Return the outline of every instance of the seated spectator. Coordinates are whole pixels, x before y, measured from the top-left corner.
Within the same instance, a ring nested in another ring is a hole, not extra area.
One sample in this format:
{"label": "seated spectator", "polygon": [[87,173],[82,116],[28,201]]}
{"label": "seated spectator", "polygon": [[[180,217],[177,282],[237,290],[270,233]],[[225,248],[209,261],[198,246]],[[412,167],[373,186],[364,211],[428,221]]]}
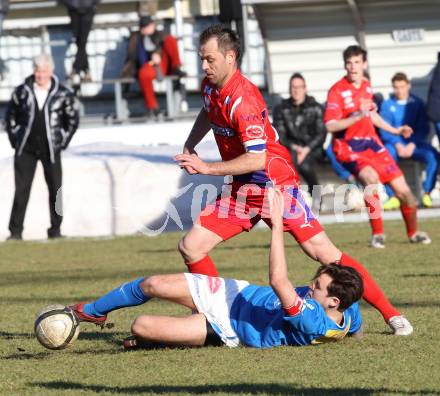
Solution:
{"label": "seated spectator", "polygon": [[153,86],[153,80],[156,79],[160,81],[164,76],[171,75],[175,75],[179,77],[183,77],[187,74],[181,69],[181,62],[176,38],[170,35],[156,29],[156,22],[149,16],[141,16],[139,23],[139,31],[133,33],[130,37],[128,45],[128,52],[126,62],[121,73],[121,78],[133,77],[137,77],[139,84],[144,96],[145,106],[149,115],[157,116],[160,112]]}
{"label": "seated spectator", "polygon": [[312,194],[314,186],[319,184],[316,172],[316,162],[322,155],[322,148],[326,135],[326,129],[323,122],[323,110],[320,104],[312,97],[307,94],[306,83],[304,77],[299,73],[294,73],[290,79],[289,87],[290,97],[284,100],[274,108],[273,119],[273,125],[279,134],[280,142],[289,149],[294,165],[307,184],[309,193]]}
{"label": "seated spectator", "polygon": [[[3,25],[4,19],[5,19],[9,9],[9,0],[0,0],[0,37],[1,37],[3,30]],[[3,80],[3,73],[5,70],[5,66],[0,56],[0,80]]]}
{"label": "seated spectator", "polygon": [[[392,79],[393,93],[389,99],[384,101],[381,106],[380,113],[383,119],[393,126],[397,128],[403,125],[408,125],[413,129],[414,133],[408,139],[402,136],[394,135],[383,130],[380,130],[380,135],[384,144],[396,161],[400,158],[409,158],[426,164],[426,176],[422,185],[423,189],[422,204],[426,207],[432,207],[432,202],[430,194],[435,185],[436,181],[438,166],[439,154],[430,144],[426,142],[429,134],[429,125],[424,102],[419,98],[410,92],[411,85],[406,75],[399,72],[394,75]],[[384,209],[390,209],[399,208],[400,204],[389,186],[385,186],[389,199],[384,205]]]}
{"label": "seated spectator", "polygon": [[74,85],[79,85],[82,80],[88,82],[92,80],[90,75],[88,57],[86,50],[87,42],[93,23],[94,16],[96,12],[96,7],[100,2],[102,0],[59,0],[59,3],[64,5],[67,9],[71,22],[72,33],[77,47],[77,50],[71,73],[69,74],[69,78]]}
{"label": "seated spectator", "polygon": [[434,124],[439,143],[440,143],[440,52],[439,52],[436,66],[434,68],[432,76],[428,95],[427,106],[427,112],[430,119]]}

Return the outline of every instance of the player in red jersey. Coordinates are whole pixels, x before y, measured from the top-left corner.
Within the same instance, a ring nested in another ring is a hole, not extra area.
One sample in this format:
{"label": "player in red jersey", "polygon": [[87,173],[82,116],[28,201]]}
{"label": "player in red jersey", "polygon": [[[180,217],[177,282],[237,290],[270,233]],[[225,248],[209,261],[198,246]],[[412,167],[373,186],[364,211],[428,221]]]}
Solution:
{"label": "player in red jersey", "polygon": [[[176,156],[174,160],[190,174],[233,175],[233,183],[226,186],[215,202],[206,207],[191,230],[180,240],[179,249],[190,272],[214,276],[218,275],[216,267],[208,254],[217,245],[244,231],[248,231],[261,219],[270,225],[267,198],[268,184],[282,190],[288,205],[284,215],[284,230],[294,237],[308,256],[324,265],[334,262],[354,268],[362,275],[365,288],[363,298],[379,310],[396,335],[407,335],[412,333],[413,329],[409,321],[394,308],[362,265],[334,246],[302,197],[298,184],[298,178],[287,149],[280,145],[276,132],[268,121],[266,105],[257,87],[243,76],[238,69],[240,57],[240,44],[235,32],[220,25],[215,25],[201,33],[199,52],[205,77],[202,86],[203,106],[184,146],[183,153]],[[223,162],[206,162],[201,160],[195,151],[195,147],[212,128]]]}
{"label": "player in red jersey", "polygon": [[376,132],[375,126],[394,134],[409,137],[412,133],[412,129],[406,125],[394,128],[381,118],[373,101],[373,94],[369,81],[363,76],[367,66],[367,52],[358,46],[354,45],[348,47],[343,53],[346,75],[329,90],[324,120],[328,131],[333,134],[333,149],[338,161],[363,184],[365,202],[368,209],[372,231],[371,247],[384,248],[384,231],[382,217],[382,210],[377,188],[378,183],[389,184],[394,191],[401,203],[401,212],[405,222],[408,237],[410,242],[426,244],[432,243],[429,237],[425,232],[418,231],[416,213],[416,200],[409,187],[400,169],[382,143]]}

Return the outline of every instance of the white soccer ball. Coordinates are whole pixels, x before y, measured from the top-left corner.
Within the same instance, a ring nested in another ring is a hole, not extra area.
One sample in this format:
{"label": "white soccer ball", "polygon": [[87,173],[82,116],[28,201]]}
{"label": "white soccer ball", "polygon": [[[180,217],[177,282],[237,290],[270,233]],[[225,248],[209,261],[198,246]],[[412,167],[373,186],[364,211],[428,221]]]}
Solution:
{"label": "white soccer ball", "polygon": [[362,210],[365,206],[365,202],[363,193],[357,188],[353,188],[348,192],[348,196],[346,202],[347,207],[350,209],[358,210]]}
{"label": "white soccer ball", "polygon": [[40,344],[49,349],[58,350],[63,349],[71,345],[78,337],[80,330],[79,322],[71,308],[58,304],[45,307],[42,311],[38,313],[34,328],[36,337]]}

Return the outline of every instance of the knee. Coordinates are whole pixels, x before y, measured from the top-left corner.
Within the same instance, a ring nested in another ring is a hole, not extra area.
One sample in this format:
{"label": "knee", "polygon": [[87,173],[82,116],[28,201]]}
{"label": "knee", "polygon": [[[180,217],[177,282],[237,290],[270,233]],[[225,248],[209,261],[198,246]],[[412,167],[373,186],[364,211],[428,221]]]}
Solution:
{"label": "knee", "polygon": [[395,191],[395,193],[397,197],[400,201],[408,206],[412,206],[416,204],[416,200],[409,187],[405,186]]}
{"label": "knee", "polygon": [[131,331],[133,335],[140,337],[144,334],[145,330],[148,326],[149,321],[147,316],[142,315],[142,316],[137,317],[134,321],[131,326]]}
{"label": "knee", "polygon": [[149,80],[153,80],[155,77],[155,72],[154,68],[150,65],[148,64],[146,64],[140,68],[138,75],[138,79],[141,81]]}
{"label": "knee", "polygon": [[379,179],[378,175],[375,171],[371,170],[366,170],[359,175],[360,177],[361,182],[363,183],[366,188],[364,189],[367,190],[374,189],[373,187],[377,185],[379,183]]}
{"label": "knee", "polygon": [[195,242],[192,238],[187,235],[186,234],[179,242],[178,249],[181,254],[185,260],[192,261],[196,260],[200,255],[207,254],[207,252],[204,252],[201,246]]}
{"label": "knee", "polygon": [[159,275],[154,275],[152,276],[144,279],[140,285],[141,288],[145,295],[147,295],[153,297],[157,295],[162,284],[162,277]]}
{"label": "knee", "polygon": [[309,244],[308,245],[305,250],[309,257],[321,264],[327,265],[335,262],[340,259],[341,254],[340,250],[326,237],[319,238],[322,240],[316,240],[315,243]]}
{"label": "knee", "polygon": [[178,249],[180,253],[185,259],[187,258],[189,254],[189,250],[187,240],[186,242],[186,237],[184,237],[179,241],[178,245]]}

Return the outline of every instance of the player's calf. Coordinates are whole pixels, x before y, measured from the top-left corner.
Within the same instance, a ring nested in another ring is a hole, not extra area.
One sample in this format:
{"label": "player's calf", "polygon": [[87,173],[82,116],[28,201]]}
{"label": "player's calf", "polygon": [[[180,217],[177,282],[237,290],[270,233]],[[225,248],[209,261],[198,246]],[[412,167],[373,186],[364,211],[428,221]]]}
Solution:
{"label": "player's calf", "polygon": [[412,207],[416,207],[417,205],[417,201],[415,197],[411,191],[408,185],[405,186],[407,187],[403,187],[395,190],[396,197],[398,198],[402,206]]}

